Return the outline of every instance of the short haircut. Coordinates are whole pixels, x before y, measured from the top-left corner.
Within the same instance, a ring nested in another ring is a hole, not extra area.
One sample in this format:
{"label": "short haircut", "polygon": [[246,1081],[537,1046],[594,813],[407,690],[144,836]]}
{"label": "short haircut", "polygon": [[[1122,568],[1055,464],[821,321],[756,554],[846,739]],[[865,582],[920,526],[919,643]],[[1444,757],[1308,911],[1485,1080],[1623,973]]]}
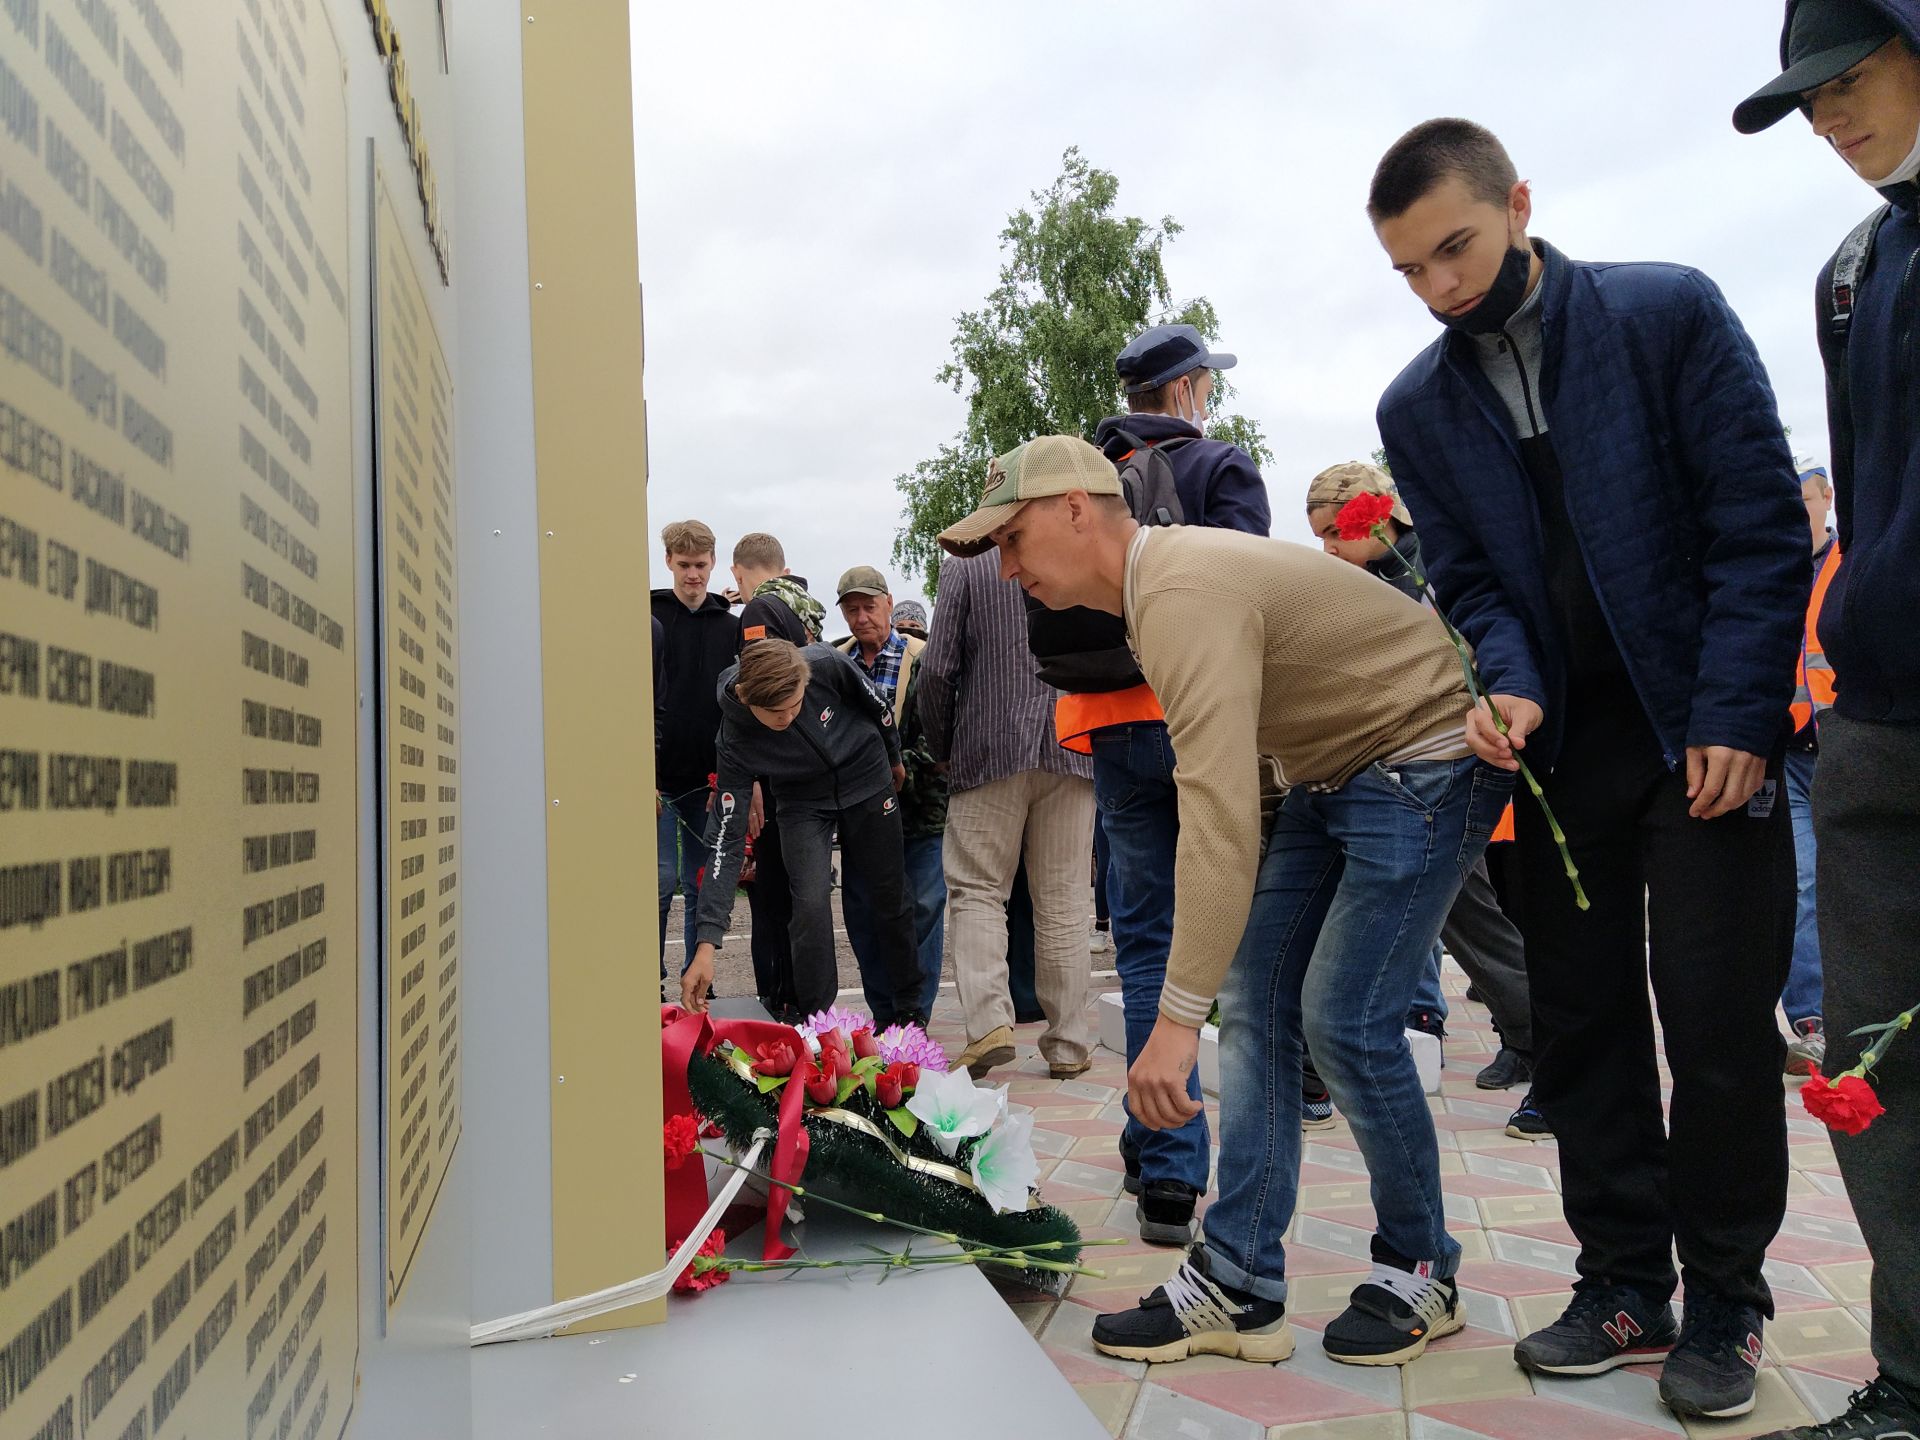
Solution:
{"label": "short haircut", "polygon": [[791,701],[796,691],[805,685],[811,677],[811,668],[803,653],[788,641],[771,637],[753,643],[742,652],[734,685],[735,694],[742,703],[763,708],[776,708]]}
{"label": "short haircut", "polygon": [[755,570],[782,570],[786,568],[786,560],[781,542],[771,534],[763,532],[752,532],[741,537],[734,547],[732,560],[735,565],[745,566]]}
{"label": "short haircut", "polygon": [[1378,163],[1370,187],[1367,212],[1374,225],[1399,217],[1449,177],[1459,176],[1475,199],[1504,207],[1519,177],[1512,160],[1499,139],[1483,126],[1460,118],[1436,118],[1417,125],[1395,142]]}
{"label": "short haircut", "polygon": [[1168,403],[1168,392],[1180,379],[1193,376],[1197,386],[1197,376],[1207,367],[1201,366],[1149,390],[1126,395],[1128,413],[1163,413]]}
{"label": "short haircut", "polygon": [[716,550],[716,538],[713,531],[701,521],[689,519],[670,523],[663,528],[661,537],[667,556],[681,555],[696,556],[714,554]]}

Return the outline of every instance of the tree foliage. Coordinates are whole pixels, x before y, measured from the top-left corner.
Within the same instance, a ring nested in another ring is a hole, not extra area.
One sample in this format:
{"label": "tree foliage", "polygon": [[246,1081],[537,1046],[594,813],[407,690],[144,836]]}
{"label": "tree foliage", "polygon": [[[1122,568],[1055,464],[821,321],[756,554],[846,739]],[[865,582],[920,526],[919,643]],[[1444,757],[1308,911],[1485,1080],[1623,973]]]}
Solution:
{"label": "tree foliage", "polygon": [[[959,434],[895,482],[905,498],[905,522],[894,540],[893,559],[910,573],[924,573],[928,594],[936,593],[940,558],[936,535],[974,508],[990,458],[1042,433],[1091,435],[1099,420],[1125,408],[1113,361],[1128,341],[1152,323],[1192,323],[1210,343],[1218,338],[1217,313],[1203,296],[1176,306],[1164,271],[1163,249],[1182,229],[1170,216],[1155,225],[1115,213],[1118,183],[1114,174],[1091,166],[1075,147],[1064,152],[1060,176],[1009,219],[1000,236],[1003,261],[998,282],[981,307],[958,317],[950,358],[935,378],[967,399],[967,418]],[[1233,390],[1216,374],[1208,434],[1238,444],[1264,466],[1272,455],[1257,424],[1243,416],[1220,413]]]}

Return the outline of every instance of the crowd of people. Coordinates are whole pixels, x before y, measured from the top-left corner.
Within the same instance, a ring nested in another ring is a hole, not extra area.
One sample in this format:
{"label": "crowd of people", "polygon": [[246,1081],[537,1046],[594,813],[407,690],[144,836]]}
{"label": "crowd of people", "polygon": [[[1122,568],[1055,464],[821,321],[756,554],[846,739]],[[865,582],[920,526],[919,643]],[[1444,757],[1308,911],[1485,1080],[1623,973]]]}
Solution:
{"label": "crowd of people", "polygon": [[[1858,1062],[1869,1027],[1920,999],[1920,650],[1902,626],[1920,607],[1920,445],[1914,432],[1920,230],[1920,7],[1891,0],[1796,0],[1781,39],[1782,73],[1736,109],[1746,133],[1798,111],[1886,201],[1818,278],[1819,341],[1829,380],[1830,467],[1794,461],[1757,351],[1713,281],[1678,264],[1588,264],[1532,236],[1532,198],[1501,141],[1469,120],[1429,120],[1395,142],[1373,174],[1367,212],[1391,264],[1443,328],[1378,402],[1385,464],[1335,463],[1297,492],[1321,550],[1271,540],[1271,482],[1243,450],[1204,435],[1214,374],[1237,363],[1188,326],[1154,326],[1115,357],[1126,408],[1087,437],[1042,434],[991,462],[976,511],[940,535],[948,554],[931,623],[891,604],[884,575],[856,566],[836,589],[849,640],[820,645],[823,614],[766,535],[735,547],[741,618],[707,592],[714,536],[696,523],[667,528],[674,589],[655,595],[661,697],[662,938],[675,885],[690,896],[683,1002],[704,1005],[744,849],[752,848],[755,975],[770,1010],[794,1016],[833,1000],[828,835],[840,832],[846,926],[875,1017],[924,1018],[941,982],[945,927],[975,1076],[1009,1061],[1022,1008],[1009,904],[1024,893],[1040,1050],[1056,1078],[1087,1068],[1090,953],[1110,950],[1124,1000],[1129,1071],[1123,1161],[1145,1240],[1186,1249],[1167,1284],[1093,1326],[1098,1350],[1155,1362],[1206,1352],[1272,1363],[1292,1354],[1285,1243],[1298,1195],[1302,1134],[1343,1113],[1367,1165],[1376,1220],[1371,1271],[1320,1341],[1337,1362],[1398,1366],[1465,1323],[1433,1123],[1405,1031],[1445,1035],[1440,954],[1458,959],[1501,1037],[1481,1085],[1525,1090],[1509,1133],[1556,1139],[1579,1276],[1561,1318],[1517,1342],[1521,1368],[1561,1377],[1657,1363],[1662,1400],[1682,1417],[1731,1417],[1751,1410],[1772,1298],[1762,1267],[1787,1205],[1786,1075],[1836,1073]],[[1834,1146],[1872,1261],[1873,1348],[1882,1373],[1801,1440],[1861,1440],[1920,1428],[1920,1216],[1907,1191],[1920,1159],[1920,1045],[1887,1053],[1874,1077],[1887,1113]],[[1195,1235],[1211,1144],[1195,1066],[1200,1028],[1218,1016],[1221,1076],[1217,1193]],[[1356,496],[1379,497],[1377,530],[1340,523]],[[1547,803],[1513,792],[1524,761]],[[1476,690],[1437,608],[1470,648]],[[1672,1081],[1664,1106],[1655,1017]]]}

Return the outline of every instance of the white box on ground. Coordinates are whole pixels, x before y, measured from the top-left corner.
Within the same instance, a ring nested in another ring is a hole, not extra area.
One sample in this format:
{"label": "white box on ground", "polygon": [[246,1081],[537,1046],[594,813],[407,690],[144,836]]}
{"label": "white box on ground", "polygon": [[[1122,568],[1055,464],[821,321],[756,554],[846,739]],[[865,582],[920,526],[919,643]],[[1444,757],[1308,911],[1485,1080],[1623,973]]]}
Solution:
{"label": "white box on ground", "polygon": [[[1406,1034],[1425,1094],[1439,1094],[1441,1078],[1441,1043],[1435,1036],[1409,1029]],[[1099,996],[1099,1044],[1124,1057],[1126,1053],[1124,1010],[1120,991],[1110,991]],[[1218,1029],[1209,1025],[1202,1028],[1199,1049],[1199,1066],[1203,1091],[1217,1096],[1219,1087]]]}

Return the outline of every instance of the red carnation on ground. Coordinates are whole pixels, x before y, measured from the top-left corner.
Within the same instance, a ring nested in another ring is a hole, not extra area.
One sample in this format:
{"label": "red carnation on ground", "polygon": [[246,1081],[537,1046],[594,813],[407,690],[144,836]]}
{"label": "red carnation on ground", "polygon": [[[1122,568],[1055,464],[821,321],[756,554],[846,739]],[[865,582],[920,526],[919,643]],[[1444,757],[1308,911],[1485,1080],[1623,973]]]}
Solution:
{"label": "red carnation on ground", "polygon": [[699,1151],[700,1126],[690,1114],[680,1114],[668,1118],[663,1127],[666,1169],[677,1170],[693,1155]]}
{"label": "red carnation on ground", "polygon": [[690,1265],[673,1283],[673,1291],[683,1293],[697,1293],[726,1281],[731,1273],[729,1269],[702,1267],[702,1260],[716,1260],[722,1256],[727,1239],[723,1231],[715,1229],[700,1247]]}
{"label": "red carnation on ground", "polygon": [[1850,1135],[1859,1135],[1885,1111],[1871,1085],[1860,1075],[1843,1074],[1836,1080],[1829,1080],[1814,1066],[1802,1089],[1802,1100],[1809,1114],[1834,1130]]}
{"label": "red carnation on ground", "polygon": [[1394,505],[1393,497],[1362,492],[1347,502],[1338,512],[1335,521],[1340,539],[1344,541],[1364,540],[1372,537],[1374,528],[1385,523],[1391,518]]}

